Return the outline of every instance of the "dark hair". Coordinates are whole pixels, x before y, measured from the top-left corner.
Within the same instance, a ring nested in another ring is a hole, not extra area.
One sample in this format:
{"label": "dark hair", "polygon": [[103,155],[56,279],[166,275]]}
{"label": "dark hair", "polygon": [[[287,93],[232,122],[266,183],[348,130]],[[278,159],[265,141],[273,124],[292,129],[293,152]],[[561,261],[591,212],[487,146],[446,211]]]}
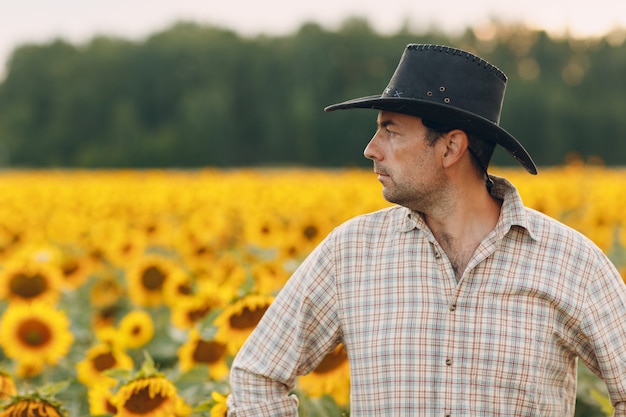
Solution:
{"label": "dark hair", "polygon": [[[476,135],[469,132],[467,132],[469,142],[468,146],[470,153],[472,162],[474,166],[479,172],[487,174],[487,168],[493,155],[495,148],[495,142],[483,140]],[[426,137],[427,142],[432,146],[442,135],[454,129],[432,121],[422,119],[422,123],[426,126],[427,130]]]}

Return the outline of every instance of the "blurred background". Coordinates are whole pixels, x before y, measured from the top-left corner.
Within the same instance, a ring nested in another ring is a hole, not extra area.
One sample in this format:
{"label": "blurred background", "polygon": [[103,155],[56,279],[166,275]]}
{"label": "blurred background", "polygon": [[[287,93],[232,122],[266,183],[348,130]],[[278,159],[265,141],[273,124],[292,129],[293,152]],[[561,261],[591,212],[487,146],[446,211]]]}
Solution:
{"label": "blurred background", "polygon": [[[324,113],[322,107],[340,100],[383,92],[407,43],[441,43],[473,51],[502,69],[509,77],[501,125],[523,143],[539,165],[557,165],[574,158],[620,166],[626,157],[626,84],[626,3],[605,0],[583,3],[563,0],[553,1],[500,2],[495,0],[434,2],[353,0],[312,2],[180,0],[173,2],[128,1],[24,0],[0,5],[0,168],[60,168],[291,166],[341,167],[369,166],[361,152],[374,130],[375,115],[367,111]],[[509,165],[513,159],[496,153],[495,165]]]}
{"label": "blurred background", "polygon": [[[584,3],[567,0],[509,2],[494,0],[420,2],[413,0],[318,0],[309,2],[278,0],[187,0],[165,1],[131,0],[0,0],[0,331],[0,407],[52,392],[71,416],[127,414],[111,411],[130,406],[146,411],[142,416],[187,415],[164,408],[175,400],[171,388],[160,393],[165,402],[150,401],[126,374],[145,375],[146,351],[166,376],[154,381],[156,387],[174,387],[195,415],[225,415],[228,368],[236,351],[288,277],[315,245],[343,220],[387,205],[362,153],[376,126],[374,111],[323,112],[324,106],[348,99],[382,93],[408,43],[445,44],[474,52],[502,69],[509,77],[501,124],[524,144],[540,167],[541,176],[529,176],[503,151],[497,150],[492,174],[504,173],[517,186],[527,205],[562,221],[588,236],[611,258],[626,281],[626,80],[626,1],[602,0]],[[347,356],[335,355],[333,361],[297,381],[302,416],[327,417],[349,414]],[[575,417],[610,416],[613,411],[604,383],[580,363]],[[101,389],[100,383],[117,372],[116,389]]]}

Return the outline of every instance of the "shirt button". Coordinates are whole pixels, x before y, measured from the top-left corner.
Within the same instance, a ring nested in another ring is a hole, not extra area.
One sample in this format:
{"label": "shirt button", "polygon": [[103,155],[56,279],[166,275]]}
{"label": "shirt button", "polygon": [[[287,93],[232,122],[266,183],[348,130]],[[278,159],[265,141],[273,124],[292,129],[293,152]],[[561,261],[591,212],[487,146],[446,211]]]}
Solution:
{"label": "shirt button", "polygon": [[451,366],[453,364],[453,360],[449,358],[445,360],[445,362],[447,366]]}
{"label": "shirt button", "polygon": [[456,310],[456,306],[455,304],[451,304],[449,307],[449,310],[453,312],[454,311]]}
{"label": "shirt button", "polygon": [[441,257],[441,253],[440,255],[439,251],[435,251],[434,255],[436,259],[440,259]]}

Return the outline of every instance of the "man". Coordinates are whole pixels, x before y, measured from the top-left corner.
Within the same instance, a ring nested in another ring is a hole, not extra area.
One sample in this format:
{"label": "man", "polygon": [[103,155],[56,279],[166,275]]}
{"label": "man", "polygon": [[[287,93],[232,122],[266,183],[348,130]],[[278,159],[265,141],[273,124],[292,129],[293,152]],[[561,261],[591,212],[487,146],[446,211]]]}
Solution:
{"label": "man", "polygon": [[297,416],[297,398],[289,395],[297,375],[309,373],[340,342],[348,352],[351,375],[351,416],[574,416],[578,357],[606,382],[617,416],[626,416],[626,287],[609,259],[587,238],[547,216],[525,207],[515,187],[503,178],[488,175],[486,170],[495,145],[505,147],[531,175],[537,173],[534,162],[519,142],[498,125],[507,77],[497,68],[471,53],[443,46],[408,45],[384,94],[352,100],[331,106],[325,110],[364,108],[378,109],[378,129],[363,153],[372,160],[386,199],[398,205],[353,219],[335,229],[307,258],[285,286],[237,356],[231,370],[230,416]]}

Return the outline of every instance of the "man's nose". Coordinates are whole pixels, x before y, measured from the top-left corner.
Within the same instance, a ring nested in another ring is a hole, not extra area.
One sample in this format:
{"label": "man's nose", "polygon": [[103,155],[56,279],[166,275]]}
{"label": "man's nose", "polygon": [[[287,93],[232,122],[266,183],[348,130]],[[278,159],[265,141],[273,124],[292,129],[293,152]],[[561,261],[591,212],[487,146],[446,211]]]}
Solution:
{"label": "man's nose", "polygon": [[378,131],[371,139],[365,148],[363,153],[366,158],[372,160],[379,160],[381,159],[381,155],[380,150],[378,147],[378,140],[377,142]]}

